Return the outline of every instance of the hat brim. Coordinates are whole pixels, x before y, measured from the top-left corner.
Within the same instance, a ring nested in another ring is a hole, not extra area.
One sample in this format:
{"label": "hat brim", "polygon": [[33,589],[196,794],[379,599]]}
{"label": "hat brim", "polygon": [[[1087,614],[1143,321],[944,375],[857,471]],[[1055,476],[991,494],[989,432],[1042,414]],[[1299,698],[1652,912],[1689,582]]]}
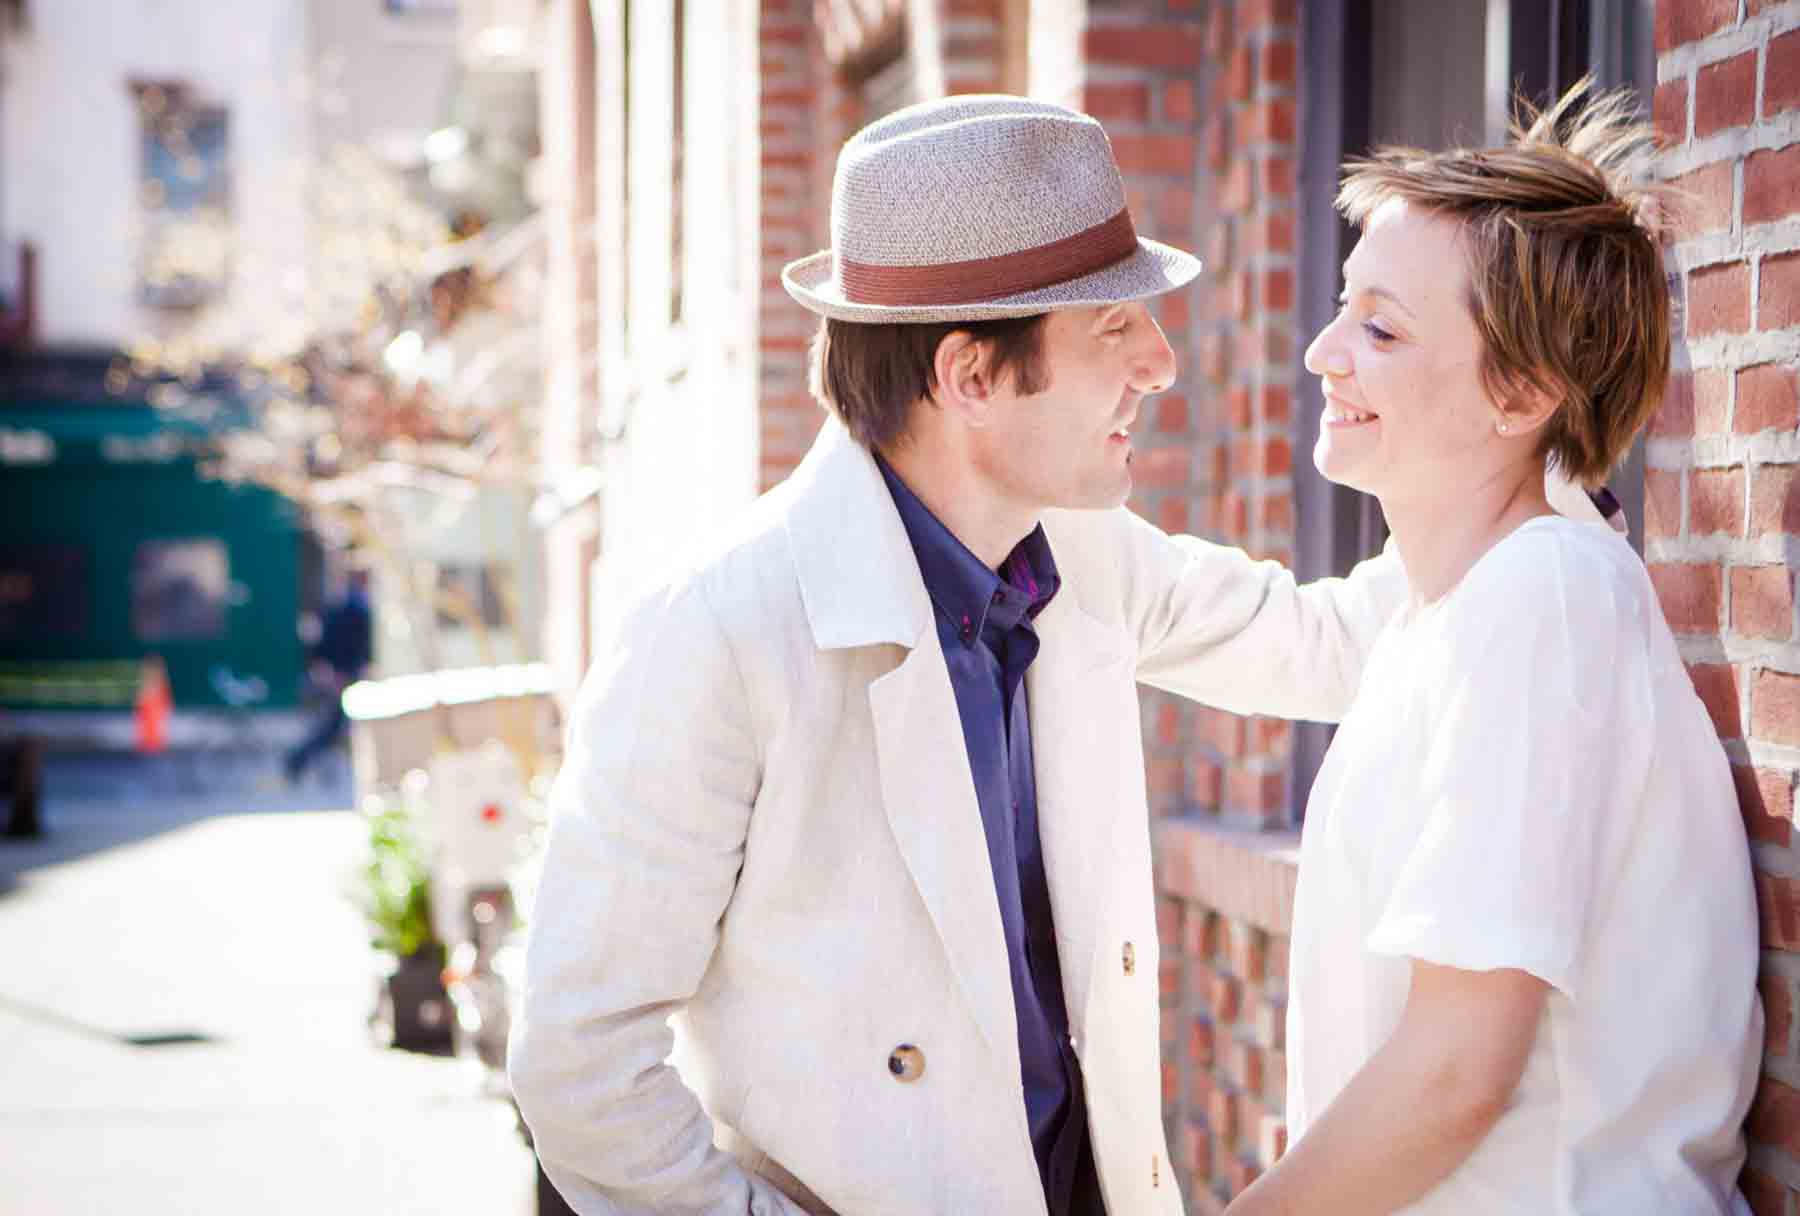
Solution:
{"label": "hat brim", "polygon": [[791,263],[783,271],[782,282],[789,294],[808,311],[833,319],[861,323],[918,323],[993,319],[1027,316],[1057,309],[1103,306],[1149,298],[1179,288],[1192,280],[1202,268],[1199,258],[1156,241],[1139,238],[1136,252],[1103,270],[1035,291],[968,304],[886,306],[858,303],[846,300],[834,273],[833,254],[829,249]]}

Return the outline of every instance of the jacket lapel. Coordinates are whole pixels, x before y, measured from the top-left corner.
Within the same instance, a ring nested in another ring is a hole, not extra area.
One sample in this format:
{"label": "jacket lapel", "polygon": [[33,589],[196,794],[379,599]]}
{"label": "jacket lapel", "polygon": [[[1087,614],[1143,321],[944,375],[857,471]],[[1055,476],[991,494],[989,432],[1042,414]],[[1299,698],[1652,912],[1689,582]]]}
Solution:
{"label": "jacket lapel", "polygon": [[1118,868],[1115,862],[1119,834],[1142,799],[1131,797],[1133,781],[1141,787],[1142,767],[1136,751],[1138,717],[1131,645],[1125,632],[1089,617],[1066,585],[1035,622],[1042,646],[1027,676],[1041,840],[1072,1032],[1083,1033],[1087,1000]]}
{"label": "jacket lapel", "polygon": [[789,484],[787,529],[814,643],[824,650],[891,644],[908,650],[900,664],[869,685],[882,800],[898,849],[928,912],[965,1000],[1007,1075],[1018,1075],[1018,1044],[1003,929],[959,713],[918,564],[892,498],[871,456],[832,418]]}

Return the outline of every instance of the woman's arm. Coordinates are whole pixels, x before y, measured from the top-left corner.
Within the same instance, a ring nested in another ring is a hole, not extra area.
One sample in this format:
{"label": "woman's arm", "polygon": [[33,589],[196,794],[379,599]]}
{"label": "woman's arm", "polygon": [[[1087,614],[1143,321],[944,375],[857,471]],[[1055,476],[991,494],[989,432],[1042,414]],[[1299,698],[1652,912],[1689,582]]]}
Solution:
{"label": "woman's arm", "polygon": [[1228,1216],[1284,1216],[1289,1213],[1388,1213],[1419,1198],[1458,1167],[1471,1154],[1506,1109],[1530,1055],[1549,986],[1522,970],[1469,971],[1412,961],[1409,999],[1396,1031],[1285,1157],[1229,1207]]}

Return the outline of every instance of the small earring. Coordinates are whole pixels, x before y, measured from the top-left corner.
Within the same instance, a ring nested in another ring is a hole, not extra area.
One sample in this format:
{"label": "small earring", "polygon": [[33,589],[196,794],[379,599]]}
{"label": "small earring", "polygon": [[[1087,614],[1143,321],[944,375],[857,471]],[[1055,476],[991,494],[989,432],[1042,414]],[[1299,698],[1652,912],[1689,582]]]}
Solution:
{"label": "small earring", "polygon": [[1505,420],[1501,420],[1496,423],[1496,428],[1497,432],[1504,435],[1508,432],[1508,424]]}

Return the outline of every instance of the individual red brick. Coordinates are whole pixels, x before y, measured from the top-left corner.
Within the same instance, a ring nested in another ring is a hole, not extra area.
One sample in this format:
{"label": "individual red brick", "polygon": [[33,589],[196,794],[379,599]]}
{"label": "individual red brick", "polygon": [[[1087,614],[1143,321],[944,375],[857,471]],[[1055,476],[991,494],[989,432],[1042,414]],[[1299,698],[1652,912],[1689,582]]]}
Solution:
{"label": "individual red brick", "polygon": [[1203,962],[1215,958],[1220,930],[1220,918],[1218,914],[1200,903],[1188,903],[1185,908],[1182,932],[1182,954],[1198,962]]}
{"label": "individual red brick", "polygon": [[1764,669],[1756,672],[1751,694],[1751,734],[1756,740],[1791,745],[1800,745],[1800,676]]}
{"label": "individual red brick", "polygon": [[1170,433],[1185,433],[1189,428],[1189,403],[1187,398],[1181,394],[1169,393],[1158,398],[1156,404],[1156,428],[1159,432]]}
{"label": "individual red brick", "polygon": [[1671,538],[1679,535],[1681,526],[1681,498],[1682,476],[1681,472],[1651,469],[1645,471],[1645,528],[1647,536],[1653,538]]}
{"label": "individual red brick", "polygon": [[1656,85],[1652,97],[1653,123],[1658,133],[1673,145],[1685,141],[1687,134],[1687,81],[1685,77],[1679,77]]}
{"label": "individual red brick", "polygon": [[1750,500],[1750,535],[1761,535],[1800,530],[1800,482],[1795,479],[1800,466],[1788,464],[1766,464],[1756,466],[1752,478]]}
{"label": "individual red brick", "polygon": [[1187,328],[1191,318],[1191,302],[1190,293],[1184,290],[1177,290],[1164,295],[1158,302],[1159,321],[1166,334],[1178,335]]}
{"label": "individual red brick", "polygon": [[[1278,758],[1285,755],[1292,733],[1292,723],[1283,719],[1258,717],[1252,720],[1251,745],[1255,754]],[[1283,527],[1292,528],[1292,495],[1282,494],[1265,498],[1265,526],[1272,528]],[[1277,518],[1285,519],[1285,523],[1276,523]]]}
{"label": "individual red brick", "polygon": [[1758,988],[1763,1002],[1765,1017],[1765,1054],[1774,1057],[1784,1056],[1788,1053],[1793,1011],[1793,984],[1786,977],[1765,971],[1759,978]]}
{"label": "individual red brick", "polygon": [[1226,398],[1226,414],[1232,426],[1239,429],[1246,429],[1252,425],[1253,421],[1251,392],[1249,388],[1241,385],[1231,389]]}
{"label": "individual red brick", "polygon": [[1701,437],[1722,436],[1729,433],[1730,398],[1733,381],[1732,372],[1722,368],[1705,368],[1692,373],[1691,385],[1694,397],[1694,434]]}
{"label": "individual red brick", "polygon": [[1238,1095],[1222,1087],[1213,1090],[1206,1108],[1208,1124],[1216,1143],[1223,1145],[1234,1145],[1238,1137]]}
{"label": "individual red brick", "polygon": [[1221,806],[1224,775],[1221,766],[1214,762],[1203,758],[1194,760],[1194,770],[1191,794],[1194,804],[1203,810],[1218,811]]}
{"label": "individual red brick", "polygon": [[1800,253],[1789,253],[1784,255],[1764,258],[1761,264],[1757,320],[1758,328],[1766,332],[1800,326]]}
{"label": "individual red brick", "polygon": [[1292,392],[1287,386],[1264,386],[1259,392],[1257,409],[1258,415],[1265,421],[1278,426],[1284,426],[1292,419]]}
{"label": "individual red brick", "polygon": [[1759,913],[1761,946],[1766,950],[1792,951],[1800,947],[1800,881],[1757,870],[1754,876]]}
{"label": "individual red brick", "polygon": [[1206,1109],[1219,1085],[1218,1081],[1209,1070],[1194,1069],[1189,1072],[1188,1103],[1190,1109],[1202,1111]]}
{"label": "individual red brick", "polygon": [[1149,88],[1147,83],[1141,82],[1112,83],[1108,82],[1091,82],[1086,85],[1083,95],[1083,107],[1086,112],[1105,123],[1145,123],[1149,117]]}
{"label": "individual red brick", "polygon": [[1230,1023],[1236,1019],[1242,1006],[1243,986],[1237,978],[1214,970],[1210,977],[1210,988],[1206,995],[1214,1024]]}
{"label": "individual red brick", "polygon": [[1293,40],[1283,39],[1265,44],[1259,66],[1259,76],[1263,83],[1283,88],[1295,86],[1297,78],[1297,45]]}
{"label": "individual red brick", "polygon": [[1163,89],[1162,117],[1164,121],[1185,125],[1193,123],[1199,115],[1199,107],[1194,81],[1187,79],[1179,79],[1166,84]]}
{"label": "individual red brick", "polygon": [[1254,85],[1254,50],[1250,47],[1241,45],[1233,53],[1223,73],[1225,98],[1230,101],[1239,102],[1249,101]]}
{"label": "individual red brick", "polygon": [[1297,0],[1243,0],[1238,6],[1238,26],[1240,33],[1249,33],[1261,30],[1296,26],[1297,22]]}
{"label": "individual red brick", "polygon": [[1252,200],[1252,163],[1246,158],[1241,158],[1232,163],[1219,187],[1218,200],[1219,209],[1226,215],[1237,215],[1246,212],[1250,207]]}
{"label": "individual red brick", "polygon": [[1656,6],[1654,25],[1655,47],[1660,52],[1697,40],[1735,21],[1737,10],[1735,0],[1685,0],[1679,3],[1661,3]]}
{"label": "individual red brick", "polygon": [[1294,221],[1290,211],[1269,212],[1244,221],[1242,238],[1246,257],[1267,253],[1290,253],[1294,251]]}
{"label": "individual red brick", "polygon": [[1282,156],[1269,156],[1259,162],[1258,185],[1263,197],[1273,200],[1287,200],[1295,194],[1295,173],[1293,159]]}
{"label": "individual red brick", "polygon": [[1765,119],[1779,113],[1800,106],[1800,28],[1770,38],[1765,55],[1762,112]]}
{"label": "individual red brick", "polygon": [[1779,1148],[1791,1154],[1800,1152],[1800,1092],[1764,1074],[1761,1079],[1746,1122],[1746,1131],[1751,1139]]}
{"label": "individual red brick", "polygon": [[1136,134],[1112,135],[1111,142],[1121,171],[1125,173],[1167,174],[1182,177],[1191,176],[1194,171],[1195,151],[1192,139],[1185,135]]}
{"label": "individual red brick", "polygon": [[1752,49],[1728,59],[1701,67],[1696,74],[1694,98],[1695,138],[1702,138],[1721,130],[1750,124],[1754,120],[1756,100],[1756,53]]}
{"label": "individual red brick", "polygon": [[1178,497],[1165,495],[1156,505],[1154,520],[1155,525],[1165,532],[1173,534],[1185,533],[1190,530],[1188,504],[1186,500]]}
{"label": "individual red brick", "polygon": [[1204,338],[1201,343],[1199,364],[1202,375],[1215,384],[1223,384],[1228,374],[1229,347],[1225,337],[1219,334],[1212,334]]}
{"label": "individual red brick", "polygon": [[1749,838],[1754,841],[1786,846],[1791,840],[1794,775],[1784,770],[1732,765],[1732,776]]}
{"label": "individual red brick", "polygon": [[1133,455],[1132,466],[1135,482],[1142,489],[1170,489],[1184,485],[1188,482],[1191,470],[1191,454],[1187,448],[1171,446],[1138,451]]}
{"label": "individual red brick", "polygon": [[1671,185],[1679,192],[1682,235],[1692,236],[1708,232],[1728,230],[1731,226],[1734,196],[1734,165],[1728,161],[1701,168],[1673,179]]}
{"label": "individual red brick", "polygon": [[1742,535],[1744,528],[1745,506],[1745,475],[1742,465],[1724,469],[1699,469],[1692,472],[1689,484],[1689,534],[1695,536],[1718,535]]}
{"label": "individual red brick", "polygon": [[1650,420],[1649,431],[1652,436],[1691,437],[1695,432],[1694,403],[1694,373],[1683,371],[1670,373],[1665,393],[1657,411]]}
{"label": "individual red brick", "polygon": [[1748,330],[1750,321],[1750,275],[1748,266],[1740,261],[1691,271],[1688,277],[1687,316],[1686,333],[1692,338],[1719,332],[1739,333]]}
{"label": "individual red brick", "polygon": [[1721,590],[1722,577],[1719,567],[1710,563],[1651,563],[1649,572],[1670,627],[1677,633],[1717,633],[1720,624]]}
{"label": "individual red brick", "polygon": [[1743,636],[1785,641],[1791,637],[1793,630],[1793,586],[1791,574],[1785,565],[1755,567],[1736,567],[1731,572],[1731,622],[1733,631]]}
{"label": "individual red brick", "polygon": [[1124,67],[1192,70],[1202,65],[1204,42],[1202,32],[1188,24],[1134,22],[1128,25],[1091,25],[1083,32],[1083,59],[1090,64],[1105,64]]}
{"label": "individual red brick", "polygon": [[[1247,982],[1260,984],[1266,976],[1267,935],[1264,931],[1245,924],[1234,924],[1229,935],[1230,945],[1230,962],[1234,972]],[[1259,1087],[1249,1086],[1253,1090]]]}
{"label": "individual red brick", "polygon": [[1746,225],[1770,222],[1788,218],[1800,212],[1800,145],[1791,145],[1784,149],[1755,151],[1747,158],[1744,165],[1744,187],[1743,220]]}
{"label": "individual red brick", "polygon": [[1800,425],[1800,374],[1786,364],[1768,363],[1741,369],[1736,376],[1736,401],[1734,429],[1738,434],[1753,434],[1770,429],[1791,431]]}
{"label": "individual red brick", "polygon": [[1728,664],[1695,663],[1686,666],[1697,695],[1707,710],[1721,739],[1741,738],[1742,731],[1736,671]]}
{"label": "individual red brick", "polygon": [[1738,1180],[1738,1186],[1755,1216],[1789,1216],[1788,1198],[1791,1192],[1785,1185],[1753,1168],[1746,1167],[1741,1173]]}
{"label": "individual red brick", "polygon": [[1285,782],[1279,773],[1255,774],[1234,768],[1227,777],[1230,805],[1234,809],[1257,814],[1266,814],[1284,810]]}
{"label": "individual red brick", "polygon": [[1265,142],[1290,143],[1294,140],[1296,127],[1294,102],[1289,98],[1277,98],[1254,103],[1244,107],[1240,115],[1240,137],[1245,144]]}
{"label": "individual red brick", "polygon": [[1200,1068],[1211,1068],[1214,1062],[1215,1034],[1213,1024],[1202,1018],[1191,1018],[1187,1049],[1189,1062]]}
{"label": "individual red brick", "polygon": [[1294,306],[1294,276],[1292,270],[1284,267],[1277,267],[1264,272],[1261,281],[1261,307],[1266,312],[1285,312]]}

